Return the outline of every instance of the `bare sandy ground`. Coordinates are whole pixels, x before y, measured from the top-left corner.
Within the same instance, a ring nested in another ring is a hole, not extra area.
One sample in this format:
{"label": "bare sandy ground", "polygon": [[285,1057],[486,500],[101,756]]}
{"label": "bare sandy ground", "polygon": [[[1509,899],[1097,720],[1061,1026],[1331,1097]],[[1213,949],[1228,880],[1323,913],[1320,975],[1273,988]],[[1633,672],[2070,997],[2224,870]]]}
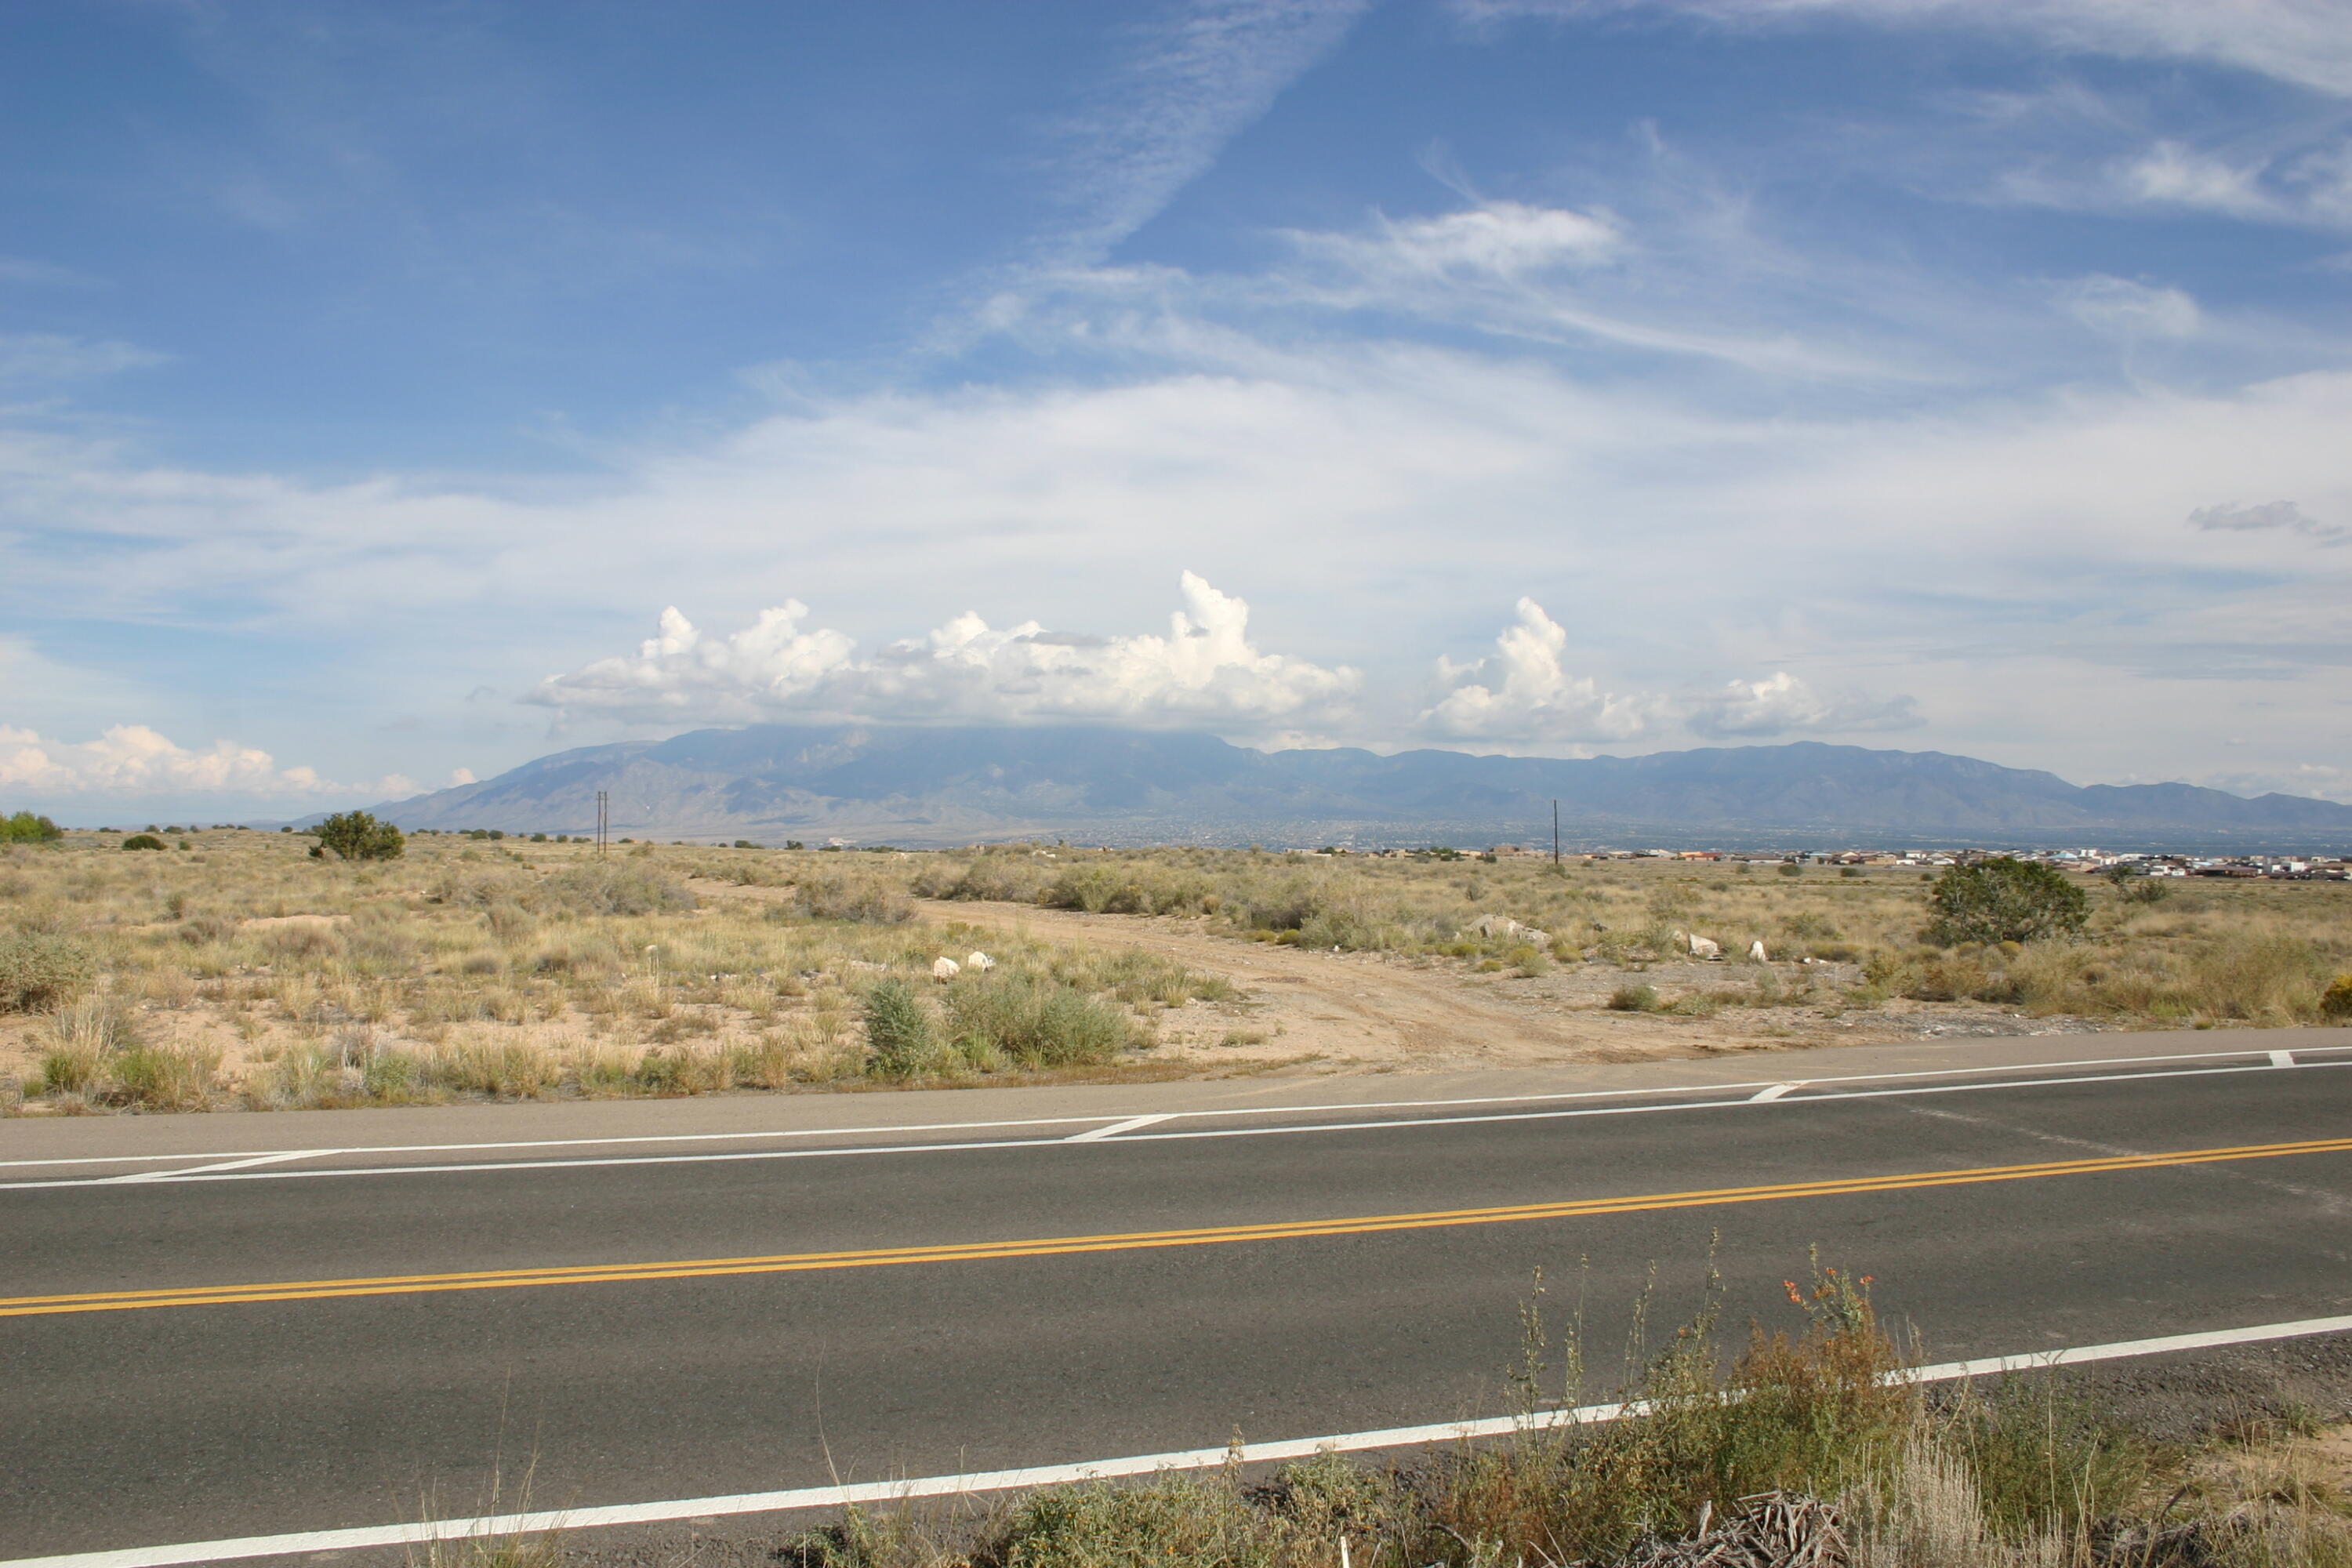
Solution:
{"label": "bare sandy ground", "polygon": [[1649,984],[1666,998],[1720,990],[1751,995],[1760,969],[1745,963],[1659,963],[1635,974],[1612,965],[1565,963],[1537,978],[1473,972],[1463,961],[1302,950],[1212,933],[1206,918],[1097,915],[1011,904],[919,901],[924,919],[935,923],[1140,948],[1232,981],[1244,993],[1240,1004],[1191,1005],[1163,1016],[1161,1054],[1206,1066],[1283,1062],[1325,1071],[1428,1071],[1686,1058],[1844,1043],[1883,1043],[1938,1035],[1984,1036],[2075,1032],[2096,1026],[2076,1019],[2033,1019],[1978,1005],[1895,1002],[1864,1012],[1843,1006],[1836,988],[1860,979],[1852,965],[1769,965],[1784,992],[1811,984],[1820,1001],[1807,1005],[1727,1006],[1712,1019],[1612,1011],[1605,1000],[1622,984]]}

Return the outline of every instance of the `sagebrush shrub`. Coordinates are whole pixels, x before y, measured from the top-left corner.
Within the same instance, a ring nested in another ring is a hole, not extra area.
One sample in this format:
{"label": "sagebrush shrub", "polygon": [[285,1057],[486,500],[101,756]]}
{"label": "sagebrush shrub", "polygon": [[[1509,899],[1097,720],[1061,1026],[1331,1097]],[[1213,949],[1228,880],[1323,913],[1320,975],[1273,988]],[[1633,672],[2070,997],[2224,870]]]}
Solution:
{"label": "sagebrush shrub", "polygon": [[869,1069],[877,1076],[889,1079],[907,1079],[935,1068],[942,1056],[930,1013],[912,985],[901,979],[885,979],[869,987],[862,999],[860,1009],[869,1051]]}
{"label": "sagebrush shrub", "polygon": [[0,937],[0,1012],[30,1012],[49,1010],[68,1002],[89,985],[96,972],[95,960],[87,946],[70,936],[38,930],[22,929]]}

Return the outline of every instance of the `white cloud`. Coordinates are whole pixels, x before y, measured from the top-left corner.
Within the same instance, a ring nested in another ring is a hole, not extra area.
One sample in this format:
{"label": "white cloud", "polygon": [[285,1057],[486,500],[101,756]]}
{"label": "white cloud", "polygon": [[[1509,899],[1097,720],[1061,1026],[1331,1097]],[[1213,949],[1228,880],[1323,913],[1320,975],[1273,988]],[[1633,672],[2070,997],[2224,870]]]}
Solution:
{"label": "white cloud", "polygon": [[1458,11],[1474,18],[1532,16],[1579,16],[1636,10],[1661,10],[1734,26],[1761,26],[1834,14],[1889,26],[1931,24],[2021,34],[2063,49],[2107,53],[2126,58],[2203,59],[2236,67],[2332,95],[2352,95],[2352,34],[2337,0],[1454,0]]}
{"label": "white cloud", "polygon": [[1426,218],[1386,223],[1378,253],[1368,241],[1318,236],[1326,247],[1433,274],[1472,270],[1508,278],[1563,266],[1586,265],[1607,258],[1620,249],[1623,238],[1618,226],[1607,218],[1565,209],[1538,207],[1499,200],[1473,208]]}
{"label": "white cloud", "polygon": [[[32,730],[0,724],[0,785],[46,796],[111,795],[203,792],[272,796],[348,794],[371,787],[332,784],[307,766],[280,769],[268,752],[222,739],[205,751],[184,748],[146,725],[117,725],[92,742],[68,742],[47,739]],[[395,778],[372,787],[385,788],[401,782]]]}
{"label": "white cloud", "polygon": [[2242,217],[2272,217],[2279,215],[2280,207],[2260,186],[2261,166],[2239,167],[2167,140],[2116,170],[2117,182],[2135,199],[2195,207]]}
{"label": "white cloud", "polygon": [[2256,505],[2228,503],[2200,507],[2191,511],[2187,519],[2189,527],[2204,531],[2284,531],[2336,544],[2352,536],[2352,531],[2342,525],[2324,523],[2305,514],[2295,501],[2281,500]]}
{"label": "white cloud", "polygon": [[1224,143],[1265,113],[1288,85],[1333,49],[1368,6],[1370,0],[1183,0],[1162,22],[1133,30],[1134,47],[1119,69],[1094,91],[1092,103],[1059,126],[1067,151],[1063,168],[1074,220],[1055,239],[1056,260],[1091,260],[1152,217],[1182,188],[1212,166]]}
{"label": "white cloud", "polygon": [[527,700],[579,716],[595,715],[642,723],[748,721],[790,716],[995,721],[1084,721],[1149,725],[1183,724],[1252,734],[1276,725],[1328,721],[1350,704],[1360,683],[1358,672],[1258,650],[1248,641],[1248,605],[1187,571],[1180,580],[1185,608],[1171,614],[1170,635],[1087,637],[1053,634],[1034,620],[999,630],[968,611],[919,638],[888,644],[869,658],[857,657],[854,639],[836,630],[801,628],[811,611],[796,599],[761,612],[754,625],[728,637],[705,636],[673,606],[661,616],[661,632],[633,657],[609,658],[543,682]]}
{"label": "white cloud", "polygon": [[163,363],[166,356],[119,341],[93,341],[49,333],[0,334],[0,384],[41,384],[91,379]]}
{"label": "white cloud", "polygon": [[2061,301],[2078,321],[2102,334],[2126,342],[2147,339],[2184,339],[2195,336],[2202,327],[2202,314],[2194,298],[2176,288],[2153,286],[2106,275],[2095,275],[2070,282],[2059,290]]}
{"label": "white cloud", "polygon": [[452,770],[449,779],[449,787],[459,787],[479,782],[471,769],[460,766]]}
{"label": "white cloud", "polygon": [[1882,701],[1853,693],[1828,699],[1786,670],[1759,680],[1733,680],[1720,692],[1692,706],[1684,720],[1691,731],[1709,739],[1779,737],[1798,734],[1876,732],[1917,727],[1925,722],[1913,698],[1904,696]]}
{"label": "white cloud", "polygon": [[1499,633],[1493,656],[1461,666],[1442,658],[1438,663],[1439,679],[1454,688],[1420,717],[1422,729],[1444,738],[1514,742],[1553,743],[1629,740],[1650,731],[1661,715],[1655,698],[1605,692],[1591,677],[1570,674],[1562,665],[1568,634],[1533,598],[1522,596],[1516,605],[1517,621]]}

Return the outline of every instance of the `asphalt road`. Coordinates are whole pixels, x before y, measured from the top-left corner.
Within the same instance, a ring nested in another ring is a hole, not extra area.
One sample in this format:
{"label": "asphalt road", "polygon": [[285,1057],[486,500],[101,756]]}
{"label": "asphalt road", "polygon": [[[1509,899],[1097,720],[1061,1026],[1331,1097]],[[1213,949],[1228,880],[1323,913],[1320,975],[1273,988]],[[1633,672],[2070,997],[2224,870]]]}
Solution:
{"label": "asphalt road", "polygon": [[[794,1144],[364,1153],[329,1174],[288,1159],[185,1180],[102,1180],[191,1164],[45,1169],[68,1184],[0,1190],[0,1559],[474,1513],[512,1507],[526,1467],[531,1508],[565,1508],[1009,1467],[1424,1423],[1501,1411],[1534,1270],[1543,1268],[1556,1324],[1584,1298],[1591,1344],[1617,1347],[1654,1265],[1654,1326],[1692,1310],[1710,1249],[1731,1289],[1730,1319],[1794,1325],[1780,1282],[1822,1260],[1873,1275],[1882,1309],[1917,1323],[1930,1358],[1949,1359],[2352,1312],[2352,1052],[2304,1050],[2294,1068],[2188,1063],[1797,1090],[1284,1115],[1080,1127],[883,1131]],[[2141,1156],[2202,1149],[2237,1157],[2149,1166]],[[537,1283],[463,1275],[552,1269]]]}

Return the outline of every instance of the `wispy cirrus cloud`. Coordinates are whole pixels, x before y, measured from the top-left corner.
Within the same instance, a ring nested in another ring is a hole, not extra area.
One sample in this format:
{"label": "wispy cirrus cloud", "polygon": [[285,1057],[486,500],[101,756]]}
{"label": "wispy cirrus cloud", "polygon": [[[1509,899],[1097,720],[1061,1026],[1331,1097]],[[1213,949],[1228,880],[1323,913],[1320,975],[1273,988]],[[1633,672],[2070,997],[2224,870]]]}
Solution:
{"label": "wispy cirrus cloud", "polygon": [[2032,37],[2053,48],[2135,58],[2201,60],[2231,66],[2335,96],[2352,96],[2352,35],[2335,0],[1454,0],[1457,12],[1476,21],[1528,16],[1581,18],[1642,11],[1700,20],[1717,26],[1764,27],[1825,19],[1854,20],[1888,27],[1941,26]]}
{"label": "wispy cirrus cloud", "polygon": [[1185,0],[1164,16],[1131,28],[1125,55],[1079,107],[1052,127],[1066,219],[1042,244],[1045,260],[1055,264],[1089,263],[1158,214],[1176,194],[1211,167],[1226,142],[1267,111],[1286,88],[1334,48],[1370,5],[1370,0]]}

